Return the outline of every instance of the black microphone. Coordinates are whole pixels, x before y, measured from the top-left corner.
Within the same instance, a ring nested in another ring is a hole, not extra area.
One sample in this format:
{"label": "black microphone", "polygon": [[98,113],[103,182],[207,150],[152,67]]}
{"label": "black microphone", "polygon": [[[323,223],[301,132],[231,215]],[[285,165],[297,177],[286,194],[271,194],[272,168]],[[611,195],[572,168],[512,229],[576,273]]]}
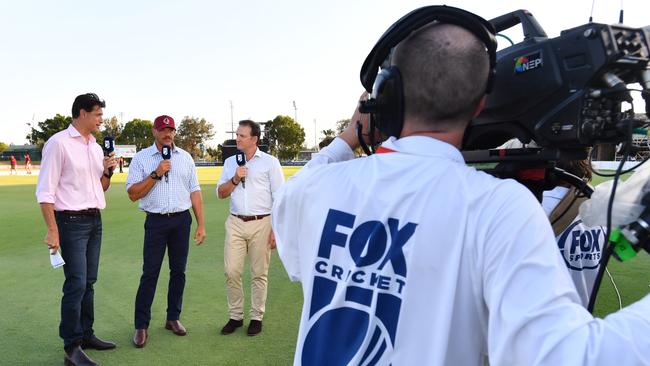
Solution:
{"label": "black microphone", "polygon": [[[237,165],[241,167],[241,166],[245,166],[246,162],[245,155],[242,151],[237,151],[235,155],[236,159]],[[242,184],[242,188],[246,189],[245,188],[245,177],[242,177],[241,180]]]}
{"label": "black microphone", "polygon": [[[110,136],[105,136],[103,140],[103,148],[104,156],[109,156],[114,150],[115,143],[114,142],[114,138]],[[109,168],[109,172],[112,173],[113,171],[113,167]]]}
{"label": "black microphone", "polygon": [[[161,149],[162,158],[165,160],[169,160],[171,157],[171,146],[167,145],[163,145]],[[168,172],[165,172],[165,181],[168,182]]]}

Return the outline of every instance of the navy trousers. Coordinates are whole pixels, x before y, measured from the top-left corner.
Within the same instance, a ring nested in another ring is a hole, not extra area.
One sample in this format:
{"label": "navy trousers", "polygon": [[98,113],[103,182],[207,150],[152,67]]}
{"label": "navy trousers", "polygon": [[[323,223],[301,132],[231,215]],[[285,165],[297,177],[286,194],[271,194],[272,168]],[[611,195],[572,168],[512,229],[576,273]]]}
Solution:
{"label": "navy trousers", "polygon": [[69,348],[78,344],[84,339],[90,339],[94,334],[93,328],[94,318],[94,284],[97,279],[101,244],[102,228],[101,215],[98,213],[94,215],[74,215],[56,212],[55,216],[59,233],[61,255],[66,263],[63,268],[65,276],[63,288],[63,296],[61,302],[61,320],[59,328],[60,337],[64,339],[64,347]]}
{"label": "navy trousers", "polygon": [[189,237],[192,218],[188,210],[178,214],[170,216],[153,214],[147,214],[144,227],[145,231],[143,253],[143,268],[135,303],[135,329],[147,329],[151,319],[151,307],[155,294],[158,278],[166,250],[168,250],[169,267],[170,273],[167,298],[167,320],[178,320],[181,312],[183,293],[185,285],[185,272],[189,247]]}

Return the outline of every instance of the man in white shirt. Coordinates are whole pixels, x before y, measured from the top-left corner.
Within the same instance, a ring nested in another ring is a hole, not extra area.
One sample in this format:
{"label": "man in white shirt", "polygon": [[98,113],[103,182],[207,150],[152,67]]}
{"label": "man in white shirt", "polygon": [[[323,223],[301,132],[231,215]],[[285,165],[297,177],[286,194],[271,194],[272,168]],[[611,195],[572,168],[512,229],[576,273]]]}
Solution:
{"label": "man in white shirt", "polygon": [[229,313],[229,320],[220,332],[225,335],[230,334],[243,325],[244,307],[244,297],[241,277],[245,258],[248,256],[251,270],[251,301],[250,322],[247,332],[248,336],[255,336],[261,332],[267,294],[267,278],[271,249],[275,248],[275,242],[271,226],[271,212],[274,194],[284,181],[283,173],[278,159],[261,151],[258,147],[261,132],[259,124],[249,120],[239,121],[237,132],[237,147],[244,155],[240,162],[246,164],[239,166],[234,155],[225,160],[221,176],[217,186],[217,194],[220,199],[230,197],[230,213],[225,224],[224,266],[226,279]]}
{"label": "man in white shirt", "polygon": [[482,110],[489,71],[487,49],[474,33],[461,26],[434,22],[417,29],[393,49],[390,63],[401,71],[404,100],[403,127],[370,157],[351,160],[358,143],[354,129],[357,114],[348,128],[278,192],[272,214],[279,255],[291,279],[302,282],[304,301],[294,365],[485,365],[519,365],[650,364],[650,296],[602,320],[593,318],[582,306],[556,247],[549,222],[537,201],[527,189],[511,180],[500,180],[465,165],[459,150],[467,123]]}

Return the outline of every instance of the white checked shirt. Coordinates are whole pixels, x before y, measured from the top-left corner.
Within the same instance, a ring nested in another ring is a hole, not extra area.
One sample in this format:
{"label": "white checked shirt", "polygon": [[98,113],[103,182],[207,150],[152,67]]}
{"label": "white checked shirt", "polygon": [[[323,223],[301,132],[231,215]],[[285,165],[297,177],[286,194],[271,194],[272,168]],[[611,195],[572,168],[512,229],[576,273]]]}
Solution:
{"label": "white checked shirt", "polygon": [[[168,174],[168,182],[164,177],[154,185],[147,195],[140,200],[139,206],[141,210],[154,213],[173,213],[187,210],[192,206],[190,196],[192,192],[201,190],[196,173],[195,165],[190,154],[174,145],[171,156],[171,168]],[[155,144],[150,147],[142,150],[135,155],[130,165],[126,185],[127,192],[131,185],[144,181],[163,159]]]}
{"label": "white checked shirt", "polygon": [[[238,215],[262,215],[271,213],[273,201],[273,195],[284,182],[284,176],[278,159],[271,155],[264,153],[258,147],[252,159],[245,162],[248,169],[245,179],[245,189],[243,184],[239,183],[232,192],[230,196],[230,213]],[[238,166],[234,155],[225,160],[221,176],[217,184],[217,188],[228,181],[233,177]]]}

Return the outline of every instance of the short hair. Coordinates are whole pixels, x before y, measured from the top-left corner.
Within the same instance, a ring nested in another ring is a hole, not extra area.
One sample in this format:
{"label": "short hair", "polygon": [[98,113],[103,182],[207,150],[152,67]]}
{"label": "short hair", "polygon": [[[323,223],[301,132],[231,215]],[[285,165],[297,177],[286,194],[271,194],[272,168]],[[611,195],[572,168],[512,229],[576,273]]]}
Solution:
{"label": "short hair", "polygon": [[485,92],[489,73],[489,57],[485,44],[469,31],[456,25],[433,22],[419,29],[397,46],[392,57],[392,64],[398,67],[402,77],[404,94],[404,117],[418,122],[446,127],[459,120],[469,122]]}
{"label": "short hair", "polygon": [[256,136],[257,138],[257,144],[259,144],[261,136],[261,128],[259,124],[258,123],[251,120],[243,120],[239,121],[239,126],[246,126],[250,127],[251,131],[251,136]]}
{"label": "short hair", "polygon": [[73,119],[79,118],[81,109],[85,110],[87,112],[91,112],[94,108],[96,106],[103,108],[106,106],[105,101],[100,99],[96,94],[92,93],[88,93],[77,96],[75,99],[72,106],[72,115]]}

